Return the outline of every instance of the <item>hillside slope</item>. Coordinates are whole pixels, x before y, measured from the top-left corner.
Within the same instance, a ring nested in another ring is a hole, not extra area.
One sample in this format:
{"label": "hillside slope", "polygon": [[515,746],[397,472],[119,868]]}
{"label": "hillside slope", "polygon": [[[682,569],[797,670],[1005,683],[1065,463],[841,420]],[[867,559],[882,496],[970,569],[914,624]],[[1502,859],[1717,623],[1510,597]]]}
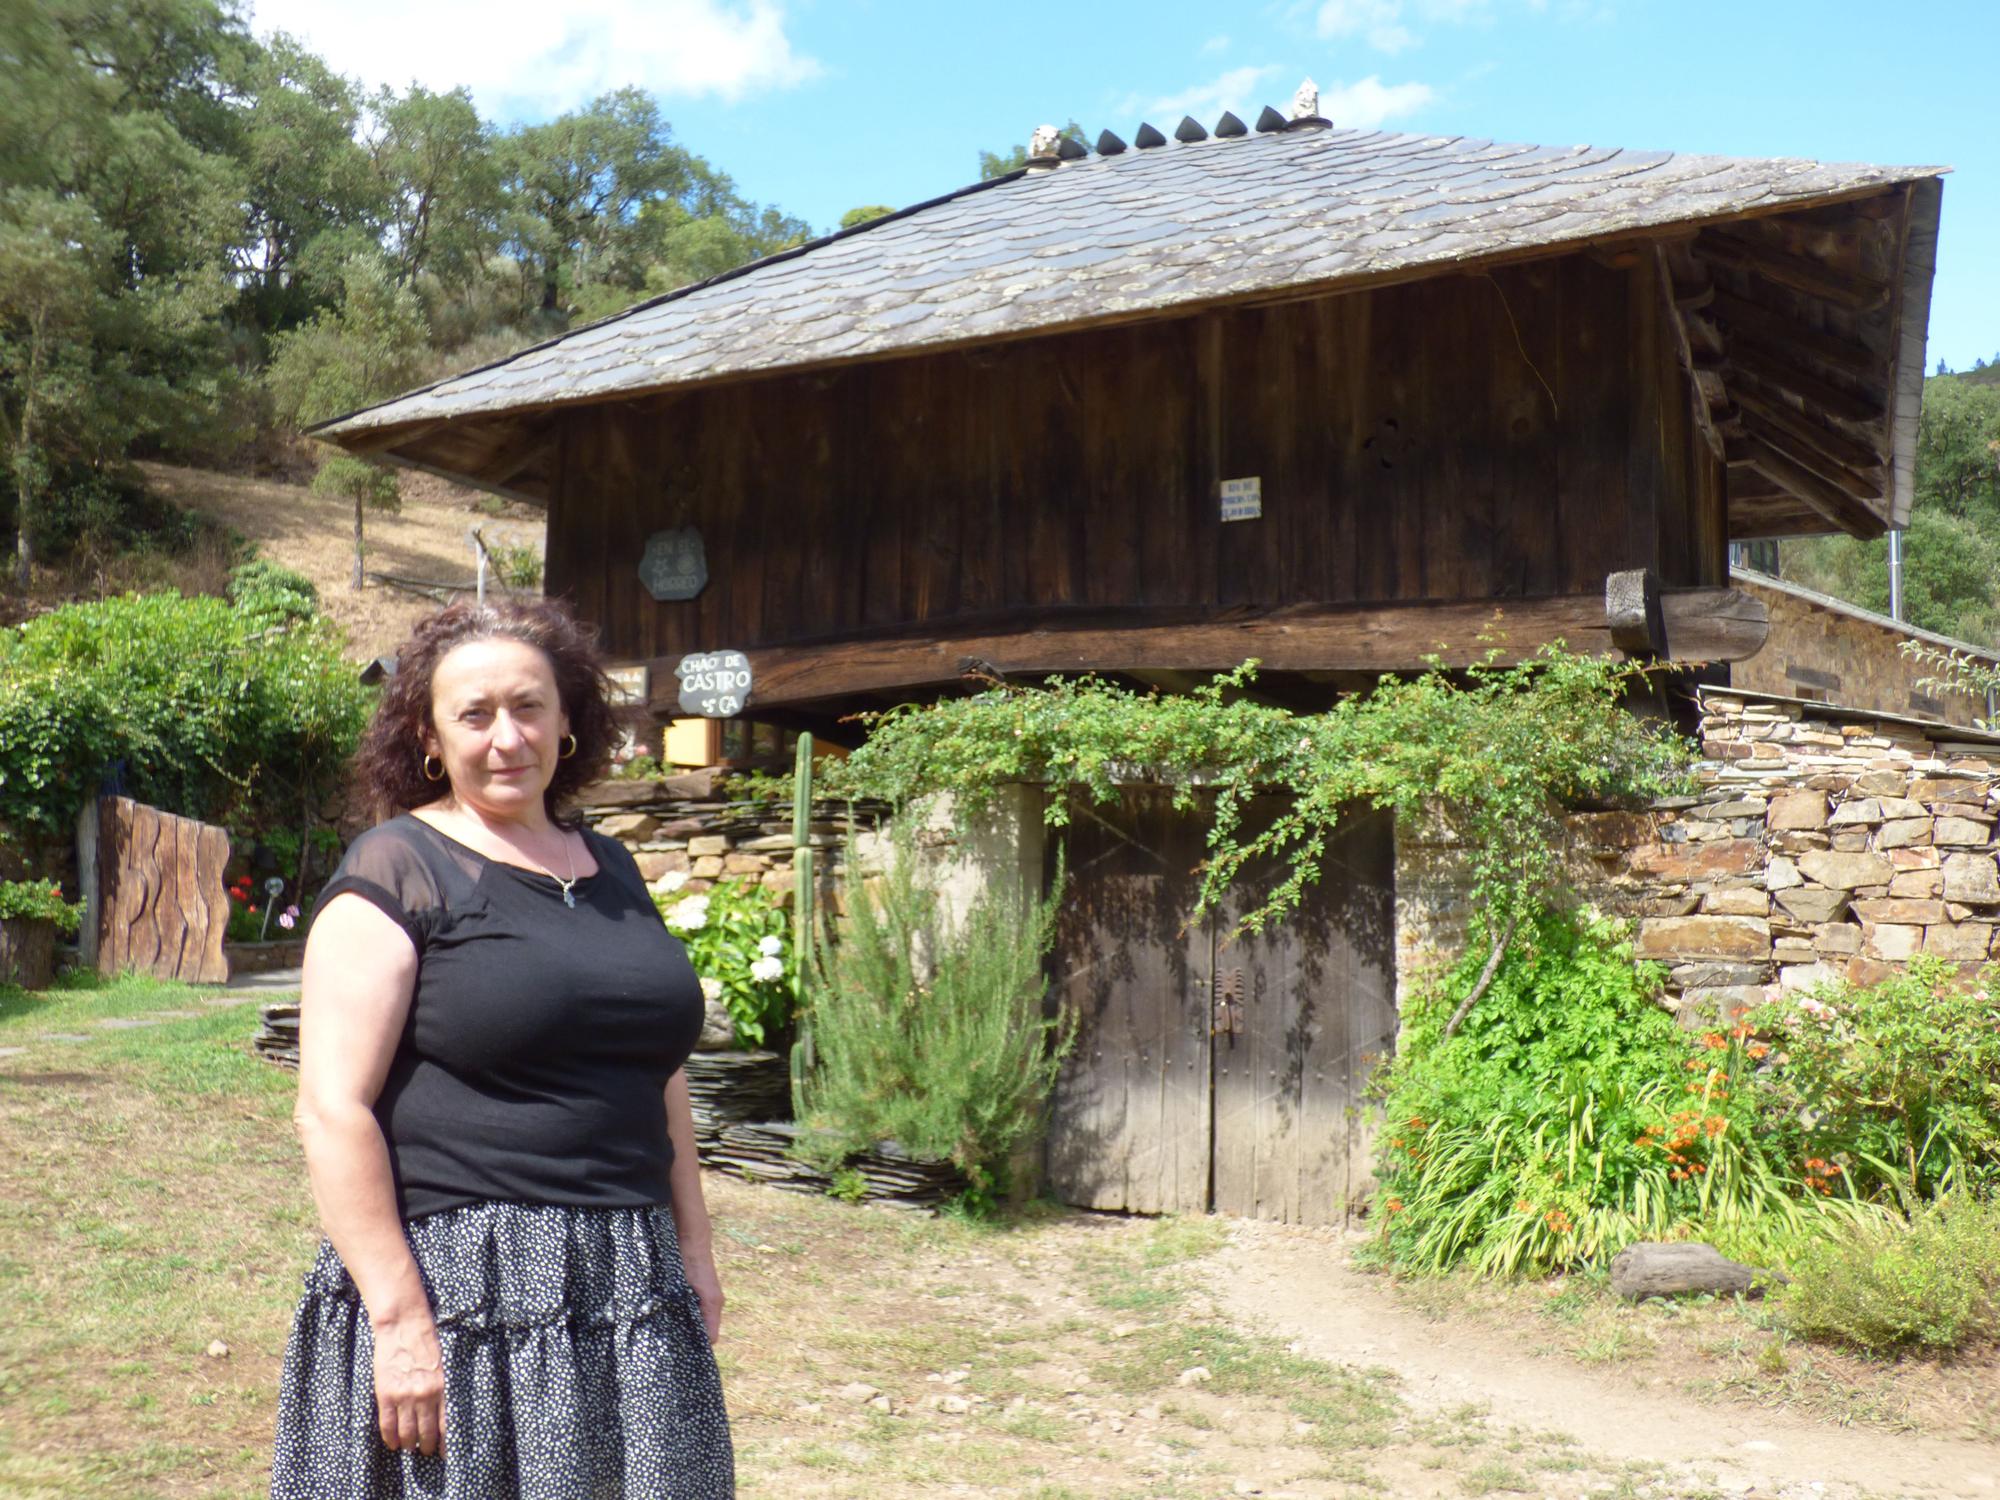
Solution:
{"label": "hillside slope", "polygon": [[[352,590],[352,507],[346,500],[318,495],[300,485],[154,463],[141,465],[152,488],[176,505],[213,517],[245,536],[264,558],[303,573],[317,585],[325,611],[348,634],[348,654],[358,660],[393,651],[419,619],[438,608],[437,602],[371,580],[363,590]],[[404,578],[474,587],[474,559],[467,528],[480,526],[490,545],[527,544],[544,551],[545,517],[529,507],[509,504],[497,516],[481,506],[497,504],[476,492],[424,476],[403,475],[403,502],[399,512],[368,511],[365,523],[368,570]]]}

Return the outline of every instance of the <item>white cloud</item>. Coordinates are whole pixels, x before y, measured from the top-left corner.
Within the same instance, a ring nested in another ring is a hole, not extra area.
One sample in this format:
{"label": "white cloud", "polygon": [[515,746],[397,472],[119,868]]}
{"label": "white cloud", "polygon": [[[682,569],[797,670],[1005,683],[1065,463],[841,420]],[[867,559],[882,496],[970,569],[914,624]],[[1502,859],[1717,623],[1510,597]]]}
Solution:
{"label": "white cloud", "polygon": [[1409,22],[1453,24],[1481,18],[1491,0],[1321,0],[1315,12],[1314,27],[1319,38],[1334,40],[1359,38],[1376,50],[1392,55],[1419,44],[1421,39]]}
{"label": "white cloud", "polygon": [[1352,84],[1338,83],[1321,90],[1320,114],[1342,128],[1371,128],[1419,110],[1435,97],[1435,91],[1428,85],[1418,82],[1384,85],[1377,76],[1371,75]]}
{"label": "white cloud", "polygon": [[1190,115],[1206,123],[1227,108],[1247,119],[1255,115],[1260,94],[1270,92],[1264,82],[1281,72],[1277,65],[1234,67],[1208,83],[1196,85],[1141,105],[1135,100],[1129,103],[1126,112],[1173,120],[1182,115]]}
{"label": "white cloud", "polygon": [[571,0],[558,7],[541,0],[346,0],[337,6],[321,0],[257,0],[252,25],[260,35],[279,29],[293,34],[344,74],[401,88],[413,80],[438,90],[467,85],[488,115],[536,117],[572,108],[607,90],[632,83],[667,98],[715,95],[731,102],[757,92],[795,87],[823,71],[818,60],[793,50],[781,0]]}
{"label": "white cloud", "polygon": [[1225,51],[1229,48],[1231,39],[1226,35],[1219,35],[1210,38],[1204,42],[1200,50],[1203,55],[1218,54]]}

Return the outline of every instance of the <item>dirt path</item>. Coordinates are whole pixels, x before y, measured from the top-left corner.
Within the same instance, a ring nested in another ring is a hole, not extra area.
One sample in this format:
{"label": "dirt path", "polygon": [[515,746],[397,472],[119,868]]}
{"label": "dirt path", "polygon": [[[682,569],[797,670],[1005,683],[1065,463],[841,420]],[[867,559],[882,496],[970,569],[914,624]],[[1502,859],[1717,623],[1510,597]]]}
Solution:
{"label": "dirt path", "polygon": [[1405,1398],[1422,1411],[1442,1412],[1476,1404],[1498,1422],[1567,1434],[1587,1449],[1612,1457],[1699,1468],[1725,1493],[1761,1496],[1784,1494],[1974,1497],[2000,1496],[2000,1447],[1815,1423],[1777,1412],[1696,1402],[1670,1388],[1633,1388],[1635,1381],[1535,1358],[1501,1330],[1455,1322],[1448,1328],[1399,1303],[1383,1281],[1349,1268],[1350,1239],[1337,1234],[1240,1221],[1212,1263],[1217,1297],[1226,1313],[1247,1326],[1290,1341],[1303,1354],[1357,1367],[1393,1371]]}

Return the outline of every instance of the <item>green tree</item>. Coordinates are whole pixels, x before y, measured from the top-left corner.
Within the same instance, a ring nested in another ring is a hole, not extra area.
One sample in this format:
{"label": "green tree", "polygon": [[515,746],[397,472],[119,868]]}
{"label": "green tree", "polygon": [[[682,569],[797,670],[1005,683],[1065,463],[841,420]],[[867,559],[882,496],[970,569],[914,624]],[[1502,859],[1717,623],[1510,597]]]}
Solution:
{"label": "green tree", "polygon": [[375,126],[367,148],[386,203],[385,242],[399,279],[410,283],[429,271],[448,285],[462,284],[480,269],[498,244],[502,205],[499,167],[490,127],[482,120],[467,89],[438,94],[413,84],[402,96],[382,88],[369,106]]}
{"label": "green tree", "polygon": [[643,281],[644,267],[629,264],[631,227],[643,202],[687,185],[686,154],[670,142],[670,129],[651,96],[630,87],[600,97],[589,106],[543,124],[520,127],[507,139],[503,156],[511,213],[510,235],[542,315],[559,318],[565,311],[565,294],[588,282],[611,282],[623,275],[636,285]]}
{"label": "green tree", "polygon": [[859,205],[845,212],[839,220],[839,229],[849,229],[896,212],[890,205]]}
{"label": "green tree", "polygon": [[1926,382],[1920,419],[1915,480],[1919,502],[1940,505],[1958,514],[1980,514],[2000,523],[2000,386],[1974,384],[1946,377]]}
{"label": "green tree", "polygon": [[232,13],[198,0],[130,0],[93,6],[72,0],[46,5],[0,2],[0,294],[0,451],[16,521],[16,576],[26,578],[39,511],[73,482],[83,482],[141,438],[171,447],[199,443],[217,434],[235,386],[224,323],[229,249],[241,226],[239,178],[221,147],[229,138],[235,75],[247,41]]}
{"label": "green tree", "polygon": [[241,119],[238,150],[244,179],[247,231],[236,251],[236,269],[253,325],[273,333],[301,322],[334,296],[346,260],[379,241],[388,194],[356,137],[361,105],[356,87],[286,35],[278,33],[249,67],[250,102]]}
{"label": "green tree", "polygon": [[0,441],[4,442],[12,483],[16,537],[15,583],[24,590],[30,581],[38,507],[52,480],[58,454],[77,441],[90,419],[89,326],[100,299],[90,264],[102,254],[102,228],[86,206],[42,192],[9,191],[0,198]]}
{"label": "green tree", "polygon": [[[315,314],[306,324],[275,338],[268,380],[277,415],[291,426],[305,426],[328,420],[398,393],[418,378],[428,346],[428,331],[420,304],[411,288],[397,284],[379,256],[352,258],[343,270],[340,304]],[[397,499],[393,476],[386,469],[338,454],[324,461],[314,480],[315,488],[353,501],[354,545],[353,589],[362,588],[365,554],[364,509],[393,509]]]}

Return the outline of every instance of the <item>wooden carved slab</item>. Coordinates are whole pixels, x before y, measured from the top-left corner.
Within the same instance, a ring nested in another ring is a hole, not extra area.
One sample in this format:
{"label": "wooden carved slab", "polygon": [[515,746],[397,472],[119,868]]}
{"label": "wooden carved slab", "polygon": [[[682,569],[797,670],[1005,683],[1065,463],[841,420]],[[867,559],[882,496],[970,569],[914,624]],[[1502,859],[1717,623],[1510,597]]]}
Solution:
{"label": "wooden carved slab", "polygon": [[82,960],[107,976],[130,970],[156,978],[206,984],[225,983],[229,970],[222,950],[230,908],[222,877],[231,849],[225,829],[167,813],[123,797],[105,797],[86,807],[79,820],[78,851],[86,909],[79,940]]}

